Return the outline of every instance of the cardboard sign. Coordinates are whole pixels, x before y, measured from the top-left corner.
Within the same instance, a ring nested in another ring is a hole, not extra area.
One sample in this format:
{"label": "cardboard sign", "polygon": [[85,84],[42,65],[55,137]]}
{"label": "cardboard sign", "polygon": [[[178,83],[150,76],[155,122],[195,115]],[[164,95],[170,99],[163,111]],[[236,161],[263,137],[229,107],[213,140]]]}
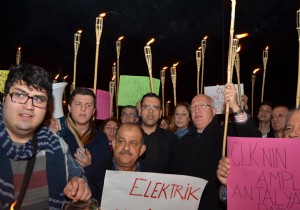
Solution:
{"label": "cardboard sign", "polygon": [[4,93],[4,89],[5,83],[6,82],[9,71],[10,70],[0,70],[0,92],[3,93]]}
{"label": "cardboard sign", "polygon": [[[119,90],[118,95],[118,106],[122,106],[131,105],[136,106],[137,102],[141,100],[142,96],[147,93],[151,92],[149,77],[141,76],[131,76],[121,75],[120,78]],[[153,78],[153,83],[154,91],[158,96],[159,94],[160,85],[160,81],[159,79]]]}
{"label": "cardboard sign", "polygon": [[300,210],[300,169],[299,165],[300,155],[300,141],[294,139],[272,138],[250,138],[228,137],[228,151],[227,155],[230,160],[230,174],[227,181],[227,204],[228,210],[273,210],[277,209],[284,210]]}
{"label": "cardboard sign", "polygon": [[107,91],[105,91],[97,89],[96,102],[96,119],[100,120],[104,120],[110,117],[110,93]]}
{"label": "cardboard sign", "polygon": [[197,210],[199,205],[200,199],[207,182],[206,180],[194,177],[188,176],[175,175],[154,173],[138,172],[112,171],[106,171],[104,186],[101,204],[101,209],[110,210],[169,210]]}
{"label": "cardboard sign", "polygon": [[[204,87],[204,94],[209,96],[213,99],[215,106],[215,107],[217,110],[216,114],[221,114],[225,113],[225,107],[224,96],[223,94],[225,86],[223,85],[219,85],[221,86],[210,86]],[[244,88],[242,83],[241,85],[241,95],[245,94],[244,93]],[[238,93],[238,86],[239,85],[235,84],[235,88],[237,91]],[[239,101],[239,98],[238,99]]]}

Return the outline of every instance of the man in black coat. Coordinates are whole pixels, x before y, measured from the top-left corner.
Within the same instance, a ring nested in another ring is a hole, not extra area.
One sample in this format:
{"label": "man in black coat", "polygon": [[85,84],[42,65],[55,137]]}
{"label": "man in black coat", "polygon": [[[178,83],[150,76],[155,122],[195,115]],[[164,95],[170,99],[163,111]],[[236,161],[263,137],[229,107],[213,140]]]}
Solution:
{"label": "man in black coat", "polygon": [[[219,200],[218,191],[220,184],[217,178],[216,174],[218,163],[221,157],[224,130],[223,126],[219,125],[215,117],[216,111],[213,101],[209,96],[203,95],[196,95],[191,102],[191,112],[194,129],[182,138],[178,145],[176,146],[173,164],[173,172],[177,174],[188,175],[202,178],[208,180],[208,183],[205,189],[200,202],[199,209],[204,210],[216,210],[226,208]],[[228,130],[228,136],[261,136],[252,118],[240,109],[237,100],[237,93],[232,83],[226,84],[224,92],[225,101],[228,102],[235,118],[234,123],[230,124]]]}

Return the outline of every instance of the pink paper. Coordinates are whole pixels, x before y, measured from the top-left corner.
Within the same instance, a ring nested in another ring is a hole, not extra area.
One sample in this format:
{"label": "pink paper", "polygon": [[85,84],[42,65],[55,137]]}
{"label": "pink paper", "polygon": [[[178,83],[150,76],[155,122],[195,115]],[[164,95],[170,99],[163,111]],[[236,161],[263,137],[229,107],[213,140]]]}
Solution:
{"label": "pink paper", "polygon": [[107,91],[105,91],[97,89],[96,104],[96,119],[100,120],[104,120],[110,117],[110,93]]}
{"label": "pink paper", "polygon": [[273,210],[278,209],[283,210],[287,209],[292,210],[300,210],[300,169],[299,165],[300,159],[300,141],[295,139],[256,138],[228,137],[227,155],[230,160],[230,174],[227,183],[227,199],[228,210]]}

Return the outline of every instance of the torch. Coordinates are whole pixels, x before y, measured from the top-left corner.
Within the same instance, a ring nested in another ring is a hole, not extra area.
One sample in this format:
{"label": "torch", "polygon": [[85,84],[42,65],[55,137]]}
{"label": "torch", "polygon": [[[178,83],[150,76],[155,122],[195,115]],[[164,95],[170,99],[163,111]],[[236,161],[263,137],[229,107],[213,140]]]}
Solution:
{"label": "torch", "polygon": [[[231,7],[231,20],[230,27],[229,46],[228,60],[227,71],[227,83],[231,83],[232,76],[232,63],[231,65],[232,57],[232,50],[233,40],[234,30],[235,16],[236,0],[231,0],[232,4]],[[227,101],[226,105],[225,118],[225,122],[223,140],[222,157],[225,157],[226,151],[225,153],[226,147],[226,142],[228,125],[229,111],[229,104]]]}
{"label": "torch", "polygon": [[21,51],[21,47],[18,47],[16,54],[16,64],[19,65],[21,61],[21,56],[22,52]]}
{"label": "torch", "polygon": [[197,72],[197,96],[199,93],[199,83],[200,75],[201,59],[202,55],[201,54],[201,47],[199,47],[196,51],[196,56]]}
{"label": "torch", "polygon": [[[66,94],[64,89],[63,98],[63,104],[65,105],[67,103],[66,98]],[[67,75],[63,77],[63,82],[66,82],[67,77],[69,76]]]}
{"label": "torch", "polygon": [[172,102],[170,101],[169,100],[166,104],[166,116],[168,116],[169,112],[169,104]]}
{"label": "torch", "polygon": [[94,92],[96,95],[97,80],[98,64],[99,50],[100,40],[102,32],[103,26],[103,18],[106,14],[107,13],[103,13],[96,17],[95,29],[96,35],[96,50],[95,61],[94,78]]}
{"label": "torch", "polygon": [[113,78],[112,76],[112,81],[114,81],[114,90],[115,96],[116,106],[116,110],[117,120],[118,118],[118,107],[117,102],[118,104],[117,93],[117,86],[116,82],[117,76],[117,72],[116,63],[114,63],[112,67],[112,72]]}
{"label": "torch", "polygon": [[206,40],[208,36],[205,36],[201,43],[202,55],[202,65],[201,80],[201,95],[203,92],[203,85],[204,69],[204,64],[205,56],[206,44]]}
{"label": "torch", "polygon": [[117,60],[117,70],[115,82],[115,90],[116,104],[117,116],[118,118],[118,113],[117,102],[118,98],[117,100],[119,88],[119,82],[120,76],[119,71],[120,73],[119,66],[120,55],[121,47],[121,40],[125,39],[124,38],[124,36],[121,36],[121,38],[120,36],[116,42],[116,46]]}
{"label": "torch", "polygon": [[70,89],[71,94],[76,87],[76,74],[77,58],[78,50],[80,45],[80,41],[82,30],[78,30],[74,35],[74,56],[73,73],[73,82]]}
{"label": "torch", "polygon": [[165,116],[165,114],[164,109],[165,111],[164,106],[164,91],[165,77],[165,70],[169,67],[163,67],[163,68],[160,72],[161,81],[162,87],[162,106],[163,116]]}
{"label": "torch", "polygon": [[110,117],[114,116],[113,115],[113,104],[114,90],[115,84],[114,84],[115,82],[114,81],[110,81],[109,85],[110,99]]}
{"label": "torch", "polygon": [[252,105],[251,106],[252,110],[251,108],[252,112],[252,118],[253,116],[254,108],[253,110],[254,102],[254,88],[256,77],[255,73],[261,69],[258,68],[254,70],[251,77],[252,81]]}
{"label": "torch", "polygon": [[176,64],[172,64],[174,65],[170,68],[170,72],[173,86],[174,103],[174,105],[175,107],[177,103],[176,94],[176,77],[177,79],[176,72],[176,67],[179,63],[178,61]]}
{"label": "torch", "polygon": [[296,108],[298,108],[300,100],[300,9],[298,10],[297,11],[297,28],[296,28],[298,32],[298,40],[299,44],[298,57],[298,78],[297,89],[296,104]]}
{"label": "torch", "polygon": [[265,79],[266,75],[266,70],[268,58],[268,45],[263,52],[263,65],[264,69],[263,78],[262,89],[261,98],[261,102],[263,102],[264,94]]}
{"label": "torch", "polygon": [[150,44],[154,42],[155,40],[153,37],[146,45],[144,48],[144,52],[148,68],[150,83],[151,92],[153,93],[154,92],[152,78],[152,57],[151,48]]}
{"label": "torch", "polygon": [[239,104],[242,108],[243,107],[242,104],[241,94],[240,75],[240,60],[239,53],[241,49],[241,45],[239,45],[238,49],[236,51],[235,61],[234,64],[235,62],[235,67],[237,76],[238,86],[238,92]]}

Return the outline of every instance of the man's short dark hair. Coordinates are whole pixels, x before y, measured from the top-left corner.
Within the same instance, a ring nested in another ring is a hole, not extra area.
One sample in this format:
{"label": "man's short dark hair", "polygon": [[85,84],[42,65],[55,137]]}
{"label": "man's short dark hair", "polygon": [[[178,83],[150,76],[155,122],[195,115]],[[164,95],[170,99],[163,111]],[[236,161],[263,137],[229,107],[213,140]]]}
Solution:
{"label": "man's short dark hair", "polygon": [[270,106],[273,110],[273,104],[269,101],[264,101],[260,103],[259,108],[260,110],[261,106],[265,105]]}
{"label": "man's short dark hair", "polygon": [[12,65],[9,72],[5,85],[4,91],[4,95],[8,94],[11,87],[16,83],[22,84],[22,80],[28,87],[31,87],[39,91],[43,92],[45,91],[48,96],[48,98],[51,98],[52,94],[52,82],[47,71],[44,69],[40,67],[31,64],[27,64],[23,63],[24,64],[16,65]]}
{"label": "man's short dark hair", "polygon": [[74,99],[75,95],[88,95],[92,97],[93,98],[94,106],[95,108],[96,106],[96,97],[93,91],[87,88],[81,87],[77,88],[75,88],[75,89],[72,93],[70,97],[69,102],[68,104],[71,105]]}
{"label": "man's short dark hair", "polygon": [[139,140],[141,140],[141,144],[144,145],[144,141],[143,132],[142,128],[138,125],[133,123],[125,123],[121,125],[120,125],[117,130],[116,133],[116,139],[119,133],[120,128],[122,127],[137,128],[139,131],[141,135],[141,139]]}
{"label": "man's short dark hair", "polygon": [[148,93],[144,95],[141,100],[141,107],[143,104],[143,102],[146,97],[153,97],[158,99],[160,104],[160,108],[161,106],[161,102],[160,98],[157,94],[153,93]]}
{"label": "man's short dark hair", "polygon": [[123,107],[122,110],[122,114],[124,110],[128,108],[129,109],[134,109],[136,114],[136,116],[138,116],[138,112],[136,106],[131,105],[127,105]]}

